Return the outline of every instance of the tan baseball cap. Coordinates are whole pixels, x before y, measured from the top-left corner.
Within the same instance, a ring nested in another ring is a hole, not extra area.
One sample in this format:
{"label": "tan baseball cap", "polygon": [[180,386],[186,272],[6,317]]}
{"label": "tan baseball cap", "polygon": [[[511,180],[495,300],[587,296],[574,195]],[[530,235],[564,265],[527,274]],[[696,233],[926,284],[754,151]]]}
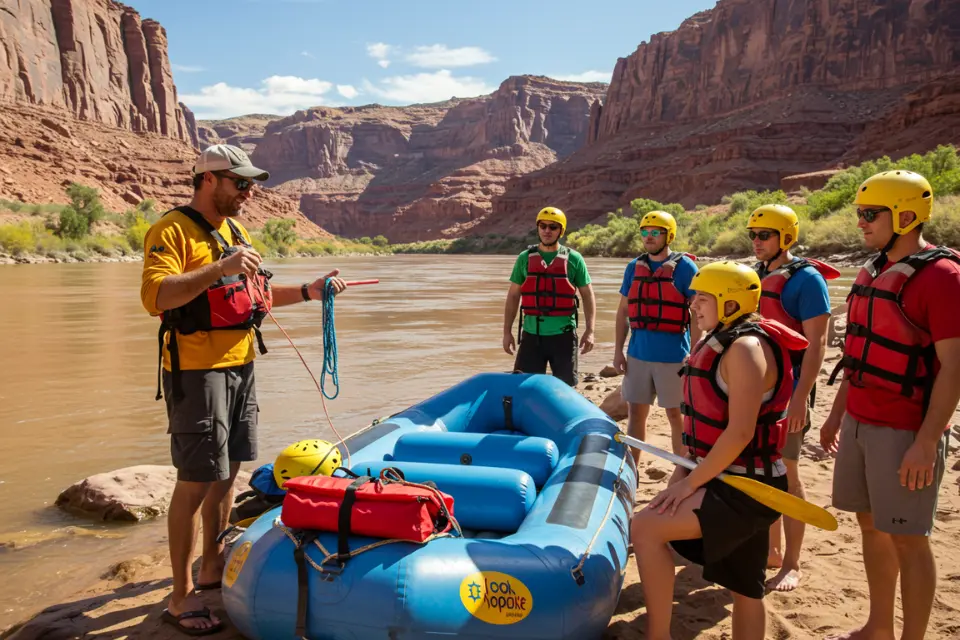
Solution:
{"label": "tan baseball cap", "polygon": [[245,151],[235,146],[226,144],[217,144],[206,148],[201,153],[193,169],[195,175],[207,172],[222,171],[230,171],[239,176],[256,180],[264,181],[269,179],[269,173],[254,166]]}

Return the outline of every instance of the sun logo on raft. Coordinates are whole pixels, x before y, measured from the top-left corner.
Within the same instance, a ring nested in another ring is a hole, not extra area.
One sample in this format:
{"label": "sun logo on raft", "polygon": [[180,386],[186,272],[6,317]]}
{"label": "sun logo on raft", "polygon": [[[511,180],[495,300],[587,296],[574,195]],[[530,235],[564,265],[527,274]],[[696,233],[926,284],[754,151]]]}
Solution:
{"label": "sun logo on raft", "polygon": [[475,602],[482,598],[481,591],[481,585],[475,582],[472,582],[468,585],[469,593],[468,597]]}
{"label": "sun logo on raft", "polygon": [[498,572],[487,571],[473,573],[464,578],[460,586],[460,599],[467,611],[475,617],[490,624],[503,625],[514,624],[526,618],[533,609],[533,596],[524,583],[511,575]]}

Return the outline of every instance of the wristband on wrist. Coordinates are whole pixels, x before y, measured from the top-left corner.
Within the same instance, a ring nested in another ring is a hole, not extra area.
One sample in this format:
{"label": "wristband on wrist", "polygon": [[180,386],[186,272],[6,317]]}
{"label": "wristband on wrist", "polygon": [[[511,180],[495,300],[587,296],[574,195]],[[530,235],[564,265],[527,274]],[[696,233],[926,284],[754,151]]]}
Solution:
{"label": "wristband on wrist", "polygon": [[301,293],[304,301],[310,301],[311,299],[309,293],[309,285],[305,283],[301,287]]}

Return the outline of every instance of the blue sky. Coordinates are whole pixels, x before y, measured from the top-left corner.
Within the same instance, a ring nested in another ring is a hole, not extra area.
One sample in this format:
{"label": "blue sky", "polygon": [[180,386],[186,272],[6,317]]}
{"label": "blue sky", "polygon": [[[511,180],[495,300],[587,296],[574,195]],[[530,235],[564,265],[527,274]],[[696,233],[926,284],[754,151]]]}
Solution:
{"label": "blue sky", "polygon": [[320,105],[335,106],[377,103],[399,105],[481,95],[491,92],[510,75],[537,74],[572,80],[608,81],[618,57],[627,56],[654,33],[676,29],[684,18],[715,5],[715,0],[612,0],[589,2],[570,0],[488,0],[484,2],[357,0],[125,0],[145,18],[157,19],[166,29],[179,98],[202,119],[261,113],[288,115],[298,109]]}

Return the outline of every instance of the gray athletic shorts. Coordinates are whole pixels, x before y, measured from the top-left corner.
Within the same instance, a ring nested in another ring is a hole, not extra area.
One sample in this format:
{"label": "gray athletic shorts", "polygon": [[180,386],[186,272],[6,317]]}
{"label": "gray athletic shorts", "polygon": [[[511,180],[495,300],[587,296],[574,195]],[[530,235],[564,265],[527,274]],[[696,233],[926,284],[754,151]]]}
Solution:
{"label": "gray athletic shorts", "polygon": [[946,460],[946,438],[942,437],[938,445],[933,484],[922,489],[913,491],[901,485],[898,472],[904,454],[915,441],[915,432],[859,422],[848,413],[843,418],[833,480],[833,506],[845,512],[872,513],[875,529],[891,534],[916,535],[930,535],[933,527],[939,490],[945,470]]}
{"label": "gray athletic shorts", "polygon": [[806,415],[805,425],[801,431],[788,433],[786,443],[781,452],[782,458],[793,461],[799,461],[803,443],[807,432],[811,429],[812,421],[812,411],[815,404],[817,389],[816,383],[808,397],[808,409]]}
{"label": "gray athletic shorts", "polygon": [[625,402],[634,404],[653,405],[654,399],[661,408],[679,408],[682,401],[682,380],[678,373],[682,367],[682,363],[664,363],[644,361],[628,356],[627,361],[627,372],[623,379],[621,387],[621,393]]}
{"label": "gray athletic shorts", "polygon": [[178,469],[178,480],[197,482],[210,482],[224,480],[230,477],[230,462],[254,461],[257,456],[257,430],[258,414],[253,361],[246,365],[208,370],[184,370],[179,374],[184,397],[178,400],[173,397],[170,371],[163,370],[163,382],[171,439],[171,453],[173,465]]}

